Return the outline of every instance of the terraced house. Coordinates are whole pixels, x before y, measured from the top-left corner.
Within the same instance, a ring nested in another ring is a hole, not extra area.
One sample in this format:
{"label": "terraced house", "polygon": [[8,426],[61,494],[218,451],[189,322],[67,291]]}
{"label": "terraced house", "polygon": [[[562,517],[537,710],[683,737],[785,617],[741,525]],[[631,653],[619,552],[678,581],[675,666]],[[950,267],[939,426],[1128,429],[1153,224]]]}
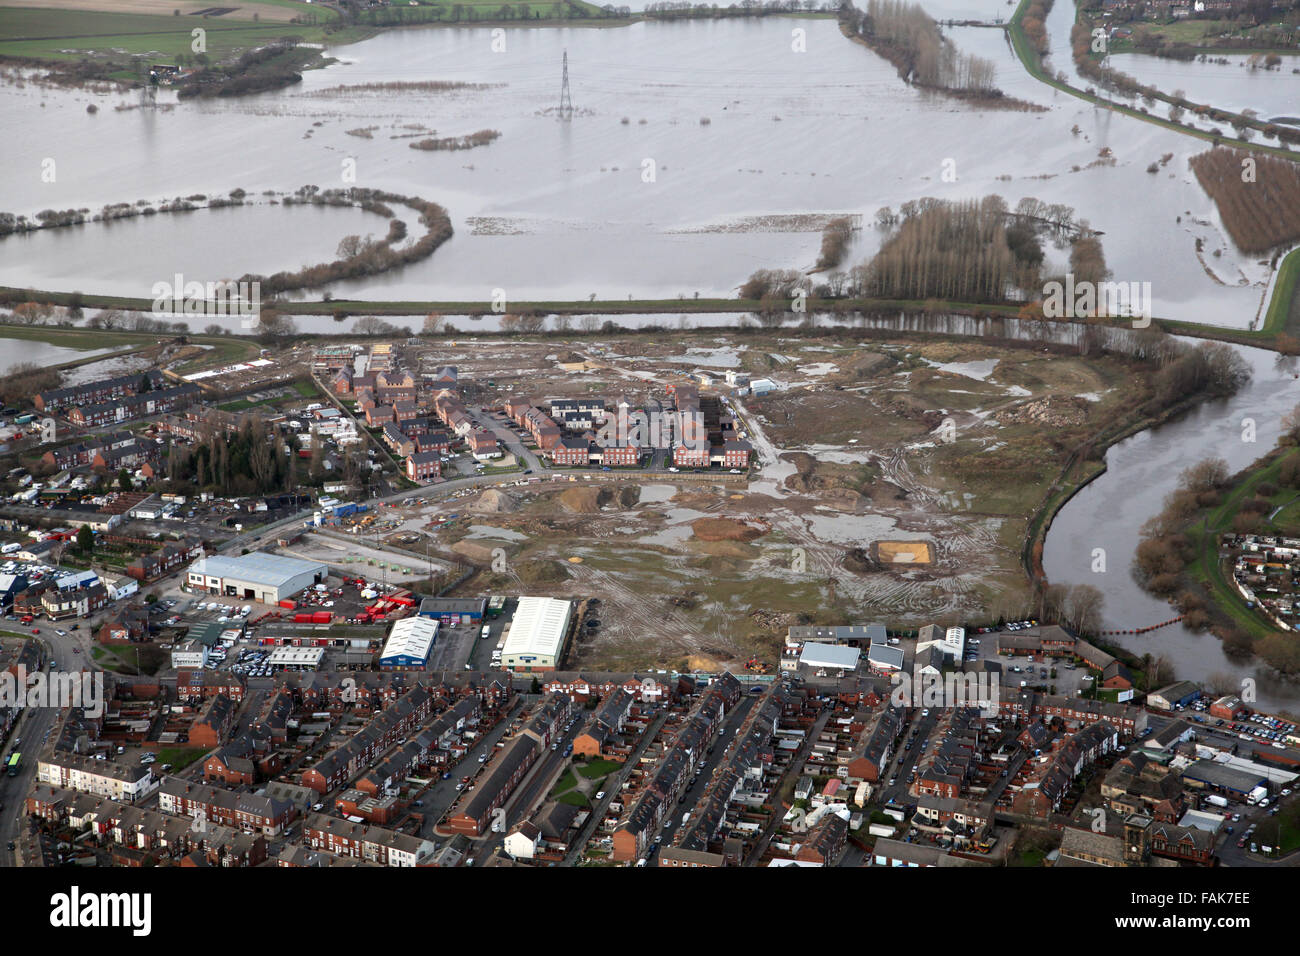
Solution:
{"label": "terraced house", "polygon": [[469,720],[477,717],[480,712],[479,700],[467,696],[459,700],[386,758],[361,775],[355,783],[355,788],[371,797],[375,797],[399,783],[408,776],[432,765],[441,766],[447,762],[447,749]]}
{"label": "terraced house", "polygon": [[311,813],[304,826],[304,835],[307,845],[315,850],[392,867],[413,867],[431,865],[436,846],[430,841],[381,827],[365,825]]}
{"label": "terraced house", "polygon": [[464,803],[460,811],[450,817],[447,822],[449,827],[458,833],[474,836],[487,832],[493,811],[505,803],[542,753],[542,747],[534,735],[521,734],[514,737],[499,751],[489,764],[486,774],[473,793]]}
{"label": "terraced house", "polygon": [[236,793],[222,788],[192,782],[176,777],[165,777],[159,788],[159,808],[165,813],[188,817],[202,816],[207,822],[227,826],[248,832],[258,831],[272,837],[279,836],[296,815],[293,805],[287,801],[251,794]]}
{"label": "terraced house", "polygon": [[606,756],[609,743],[621,733],[633,706],[635,698],[626,689],[619,687],[599,705],[586,726],[573,740],[573,754],[591,758]]}
{"label": "terraced house", "polygon": [[53,411],[74,406],[106,402],[120,398],[133,396],[161,388],[165,380],[162,371],[152,369],[147,372],[137,373],[81,384],[47,390],[38,393],[33,397],[36,408],[41,411]]}
{"label": "terraced house", "polygon": [[324,756],[313,766],[303,772],[300,783],[324,795],[339,787],[372,765],[381,754],[426,721],[434,711],[435,695],[424,686],[417,686],[403,695],[390,707],[380,712],[359,731],[339,747]]}
{"label": "terraced house", "polygon": [[613,835],[612,859],[625,862],[645,856],[652,835],[662,824],[690,783],[692,772],[716,734],[729,708],[739,700],[741,690],[739,682],[728,672],[713,681],[656,764],[648,782],[635,799],[625,818],[617,826]]}
{"label": "terraced house", "polygon": [[38,761],[37,781],[52,787],[76,791],[106,798],[125,803],[135,803],[153,793],[160,785],[148,766],[120,763],[109,760],[98,760],[88,756],[64,751],[51,750]]}
{"label": "terraced house", "polygon": [[76,405],[67,413],[68,421],[83,427],[97,427],[140,417],[162,414],[176,410],[197,400],[201,394],[201,390],[197,385],[187,384],[114,399],[102,402]]}

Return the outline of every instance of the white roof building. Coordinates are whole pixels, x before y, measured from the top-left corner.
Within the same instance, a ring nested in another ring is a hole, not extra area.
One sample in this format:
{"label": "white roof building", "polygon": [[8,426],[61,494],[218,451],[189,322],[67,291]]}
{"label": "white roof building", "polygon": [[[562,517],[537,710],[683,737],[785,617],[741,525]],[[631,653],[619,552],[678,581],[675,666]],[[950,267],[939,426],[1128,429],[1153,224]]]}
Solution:
{"label": "white roof building", "polygon": [[266,662],[271,666],[285,667],[292,666],[315,668],[319,666],[324,655],[324,649],[320,647],[306,647],[282,646],[274,649]]}
{"label": "white roof building", "polygon": [[414,616],[399,620],[393,624],[387,641],[381,653],[379,665],[383,669],[411,668],[424,669],[435,642],[439,626],[438,621],[427,617]]}
{"label": "white roof building", "polygon": [[525,671],[554,670],[562,654],[572,618],[572,602],[546,597],[524,597],[520,598],[502,652],[502,665],[508,669]]}
{"label": "white roof building", "polygon": [[187,569],[186,582],[191,589],[212,594],[274,604],[324,580],[328,575],[328,568],[322,563],[302,560],[276,554],[256,552],[238,556],[209,556],[196,561]]}
{"label": "white roof building", "polygon": [[189,640],[174,648],[171,653],[171,659],[172,667],[177,669],[184,668],[200,668],[205,667],[208,661],[209,651],[206,646],[194,640]]}
{"label": "white roof building", "polygon": [[918,653],[937,645],[946,656],[954,657],[959,660],[964,656],[966,639],[965,629],[959,626],[949,627],[943,630],[937,625],[928,625],[920,629],[918,644],[916,648]]}
{"label": "white roof building", "polygon": [[816,642],[808,642],[804,646],[799,659],[800,665],[812,668],[821,668],[837,670],[852,671],[856,669],[861,652],[857,647]]}

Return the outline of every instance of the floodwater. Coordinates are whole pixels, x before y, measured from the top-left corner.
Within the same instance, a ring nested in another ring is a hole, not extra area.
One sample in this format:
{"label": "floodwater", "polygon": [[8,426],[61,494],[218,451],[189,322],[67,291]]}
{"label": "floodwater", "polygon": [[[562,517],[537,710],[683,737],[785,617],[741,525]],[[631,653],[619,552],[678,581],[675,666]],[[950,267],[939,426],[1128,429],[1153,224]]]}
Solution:
{"label": "floodwater", "polygon": [[[1166,602],[1141,590],[1129,572],[1144,521],[1161,510],[1164,497],[1176,487],[1181,472],[1207,457],[1223,457],[1232,472],[1244,467],[1273,448],[1280,430],[1280,417],[1300,403],[1300,367],[1294,359],[1255,349],[1241,349],[1255,373],[1251,383],[1230,399],[1204,404],[1174,423],[1133,436],[1112,447],[1106,455],[1107,471],[1068,502],[1055,519],[1046,539],[1043,562],[1049,580],[1055,584],[1089,584],[1101,590],[1105,598],[1104,615],[1107,629],[1124,630],[1152,626],[1177,614]],[[1300,698],[1300,686],[1269,681],[1252,666],[1228,661],[1217,638],[1175,625],[1141,635],[1123,635],[1110,638],[1137,653],[1163,654],[1173,661],[1178,678],[1197,680],[1218,673],[1258,678],[1261,703],[1294,706]],[[1093,572],[1097,548],[1104,549],[1105,572]],[[1255,441],[1247,443],[1248,419],[1254,423]]]}
{"label": "floodwater", "polygon": [[[1300,58],[1286,55],[1278,69],[1252,69],[1247,65],[1248,55],[1218,55],[1205,61],[1182,61],[1135,53],[1123,53],[1110,56],[1111,67],[1169,94],[1181,89],[1188,99],[1236,112],[1253,109],[1264,119],[1282,116],[1296,117],[1300,110],[1300,77],[1290,71],[1300,66]],[[1216,59],[1227,59],[1228,64],[1217,63]],[[1167,106],[1162,113],[1167,116]]]}
{"label": "floodwater", "polygon": [[[173,284],[178,273],[187,281],[214,282],[253,273],[268,275],[333,260],[340,240],[350,234],[383,238],[387,231],[387,220],[359,209],[306,206],[285,207],[262,204],[146,216],[10,235],[0,240],[0,285],[86,292],[153,299],[154,282]],[[107,202],[144,197],[106,196],[94,211]],[[415,214],[407,209],[407,226],[414,226]]]}
{"label": "floodwater", "polygon": [[[1008,94],[1047,107],[1042,113],[976,109],[905,86],[887,62],[843,37],[833,19],[766,19],[644,23],[609,29],[507,28],[505,52],[493,53],[490,28],[400,30],[332,51],[342,60],[287,91],[180,105],[171,110],[111,108],[136,103],[132,96],[0,87],[0,123],[26,133],[7,147],[11,168],[39,170],[47,157],[57,160],[57,179],[10,176],[0,186],[0,209],[31,214],[46,208],[99,207],[108,202],[228,191],[342,186],[352,170],[357,184],[430,198],[448,208],[457,234],[428,260],[382,276],[333,285],[334,297],[490,301],[495,292],[518,299],[728,296],[758,268],[811,268],[827,215],[858,214],[864,223],[846,266],[872,254],[884,236],[873,224],[878,209],[928,195],[956,199],[999,193],[1013,204],[1025,195],[1070,206],[1102,233],[1115,281],[1151,281],[1155,314],[1244,328],[1255,318],[1269,270],[1232,249],[1185,161],[1203,145],[1157,127],[1098,109],[1032,80],[1014,58],[1000,29],[951,28],[960,49],[995,60],[998,83]],[[66,284],[76,275],[113,289],[156,282],[179,259],[191,270],[239,272],[247,261],[265,270],[315,260],[353,228],[237,227],[231,213],[205,231],[203,214],[152,217],[119,242],[92,238],[97,226],[37,240],[5,266]],[[500,140],[469,152],[411,150],[412,136],[458,136],[481,129],[500,130]],[[1007,16],[1004,3],[931,0],[936,17]],[[576,116],[556,118],[561,59],[567,49]],[[487,88],[363,90],[366,83],[424,81],[484,84]],[[1158,176],[1145,168],[1168,152],[1174,156]],[[1096,162],[1103,146],[1113,150],[1114,164]],[[794,30],[805,31],[806,52],[797,52]],[[1196,238],[1205,240],[1205,266],[1195,256]]]}
{"label": "floodwater", "polygon": [[0,372],[6,373],[20,363],[33,363],[45,367],[86,358],[116,350],[112,348],[83,350],[53,345],[49,343],[25,339],[3,338],[0,342]]}

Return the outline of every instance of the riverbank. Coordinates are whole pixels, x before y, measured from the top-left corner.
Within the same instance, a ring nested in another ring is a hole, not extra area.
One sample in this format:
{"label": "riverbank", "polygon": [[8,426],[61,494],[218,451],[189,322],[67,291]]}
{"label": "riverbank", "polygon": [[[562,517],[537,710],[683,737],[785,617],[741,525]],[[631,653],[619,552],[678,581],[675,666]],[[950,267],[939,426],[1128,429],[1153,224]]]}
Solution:
{"label": "riverbank", "polygon": [[[1157,416],[1145,416],[1129,422],[1117,422],[1113,430],[1103,433],[1095,453],[1099,459],[1092,468],[1087,468],[1087,462],[1069,461],[1051,492],[1031,520],[1022,559],[1029,581],[1048,580],[1042,564],[1042,552],[1053,521],[1059,512],[1079,493],[1106,473],[1105,455],[1112,446],[1141,432],[1167,424],[1188,413],[1203,402],[1209,400],[1209,396],[1201,396],[1194,399],[1181,402]],[[1084,468],[1075,480],[1067,480],[1071,470]]]}
{"label": "riverbank", "polygon": [[[726,313],[758,314],[766,306],[758,299],[701,298],[697,299],[561,300],[525,300],[507,303],[504,308],[487,301],[426,300],[422,301],[319,300],[277,301],[272,306],[280,315],[327,315],[339,320],[360,316],[393,317],[439,315],[496,316],[506,314],[536,317],[557,316],[612,316],[642,314],[684,315]],[[1300,308],[1295,301],[1300,295],[1300,256],[1295,251],[1284,260],[1268,310],[1268,317],[1259,330],[1228,329],[1174,319],[1152,318],[1151,326],[1173,335],[1279,351],[1277,337],[1281,332],[1300,333]],[[855,315],[903,314],[910,315],[945,314],[985,318],[1019,318],[1022,306],[922,300],[849,298],[837,299],[808,298],[802,313],[783,313],[793,322],[816,313],[850,319]],[[150,313],[154,302],[146,298],[59,292],[0,286],[0,306],[30,302],[65,307],[76,304],[85,309],[112,309]],[[1109,315],[1093,321],[1115,328],[1131,327],[1132,319]],[[618,330],[603,324],[591,330],[566,330],[570,334],[599,334]],[[1043,319],[1039,321],[1071,324],[1072,320]],[[714,325],[712,329],[742,328]],[[512,334],[488,331],[474,334]]]}
{"label": "riverbank", "polygon": [[[1046,107],[1008,96],[1002,90],[992,87],[985,89],[963,89],[919,82],[913,78],[912,57],[898,47],[857,31],[845,16],[839,16],[838,23],[841,33],[852,42],[862,46],[891,64],[905,84],[928,92],[946,96],[963,102],[975,109],[1000,109],[1027,112],[1046,112]],[[850,5],[847,9],[857,13]]]}
{"label": "riverbank", "polygon": [[[64,348],[90,351],[96,350],[97,354],[56,364],[52,368],[67,370],[93,363],[146,351],[169,339],[180,335],[141,333],[124,330],[98,330],[36,325],[20,325],[0,323],[0,340],[11,339],[42,342]],[[184,334],[190,344],[205,347],[203,354],[184,363],[178,370],[186,373],[256,357],[260,347],[253,339],[237,336],[217,336],[201,334]],[[97,351],[111,347],[109,352]]]}

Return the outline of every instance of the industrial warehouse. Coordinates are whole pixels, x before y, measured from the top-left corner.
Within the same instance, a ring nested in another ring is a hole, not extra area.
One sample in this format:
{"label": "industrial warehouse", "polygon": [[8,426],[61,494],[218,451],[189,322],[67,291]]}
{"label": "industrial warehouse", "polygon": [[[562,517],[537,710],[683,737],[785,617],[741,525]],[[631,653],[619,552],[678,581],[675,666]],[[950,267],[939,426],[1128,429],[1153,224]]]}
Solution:
{"label": "industrial warehouse", "polygon": [[388,639],[380,655],[379,666],[381,670],[421,670],[425,668],[439,629],[438,621],[425,617],[415,616],[396,621],[391,628]]}
{"label": "industrial warehouse", "polygon": [[572,620],[572,604],[568,601],[545,597],[520,597],[510,629],[502,648],[502,665],[508,669],[527,672],[554,670],[563,653]]}
{"label": "industrial warehouse", "polygon": [[328,573],[325,564],[259,552],[240,556],[208,556],[195,561],[187,570],[186,581],[190,589],[245,600],[252,600],[267,604],[275,604],[325,580]]}

